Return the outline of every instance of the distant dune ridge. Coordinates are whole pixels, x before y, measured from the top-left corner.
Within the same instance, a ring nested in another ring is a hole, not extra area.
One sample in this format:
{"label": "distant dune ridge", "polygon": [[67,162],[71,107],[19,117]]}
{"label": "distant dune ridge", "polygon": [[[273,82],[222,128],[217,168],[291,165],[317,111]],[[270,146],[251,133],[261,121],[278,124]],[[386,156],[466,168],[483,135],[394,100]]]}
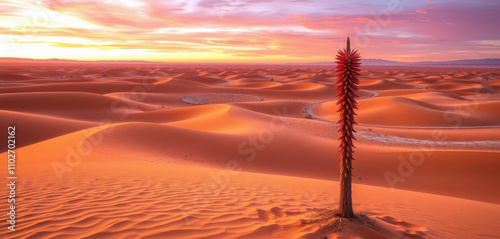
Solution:
{"label": "distant dune ridge", "polygon": [[[382,59],[370,59],[368,58],[361,61],[364,66],[500,66],[500,58],[470,59],[464,60],[442,61],[431,61],[409,62],[401,62]],[[74,63],[79,63],[114,64],[162,64],[185,65],[191,65],[193,64],[183,63],[155,62],[147,61],[91,61],[66,60],[62,59],[37,59],[15,58],[0,58],[0,62],[5,63],[65,63],[69,64]],[[335,62],[316,62],[314,63],[287,63],[283,65],[335,65]],[[209,63],[202,63],[205,65],[233,65],[235,64]],[[247,64],[250,65],[282,65],[280,64]]]}
{"label": "distant dune ridge", "polygon": [[[365,66],[500,66],[500,59],[494,58],[489,58],[487,59],[477,59],[465,60],[443,61],[432,61],[410,62],[403,62],[393,61],[381,59],[362,59],[362,64]],[[309,63],[315,65],[331,65],[336,63],[330,62],[321,62],[317,63]]]}
{"label": "distant dune ridge", "polygon": [[[378,229],[361,228],[347,221],[342,231],[336,233],[315,224],[303,225],[301,221],[319,208],[335,208],[339,200],[337,146],[335,73],[333,65],[279,65],[171,66],[167,64],[29,64],[12,62],[0,68],[0,122],[3,129],[16,124],[18,224],[15,232],[7,233],[7,220],[1,220],[0,238],[325,238],[490,238],[497,238],[500,233],[500,191],[496,190],[500,181],[500,70],[492,67],[380,67],[364,66],[361,71],[358,101],[355,168],[353,172],[353,206],[375,220]],[[185,103],[180,99],[190,96],[204,103],[199,105]],[[6,140],[0,140],[1,158],[7,158]],[[0,210],[6,216],[6,206]]]}

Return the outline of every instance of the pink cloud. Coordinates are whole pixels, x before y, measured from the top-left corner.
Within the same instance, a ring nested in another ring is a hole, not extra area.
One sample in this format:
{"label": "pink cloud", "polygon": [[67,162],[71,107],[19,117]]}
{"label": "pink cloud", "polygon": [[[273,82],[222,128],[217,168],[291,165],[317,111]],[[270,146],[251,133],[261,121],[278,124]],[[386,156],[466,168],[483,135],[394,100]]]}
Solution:
{"label": "pink cloud", "polygon": [[[486,5],[444,4],[426,3],[419,6],[404,6],[401,12],[385,15],[373,11],[373,3],[356,0],[355,7],[340,13],[336,8],[326,11],[323,4],[317,5],[317,11],[311,11],[313,2],[298,1],[286,2],[296,7],[291,9],[281,1],[247,0],[224,1],[202,0],[193,5],[178,1],[144,0],[140,6],[122,5],[114,1],[83,0],[65,1],[46,1],[44,6],[62,14],[69,15],[102,27],[100,30],[82,29],[74,27],[54,28],[37,27],[33,34],[40,36],[62,36],[82,38],[98,42],[113,42],[103,45],[90,45],[60,42],[52,43],[58,47],[85,47],[101,49],[141,49],[158,52],[197,52],[216,51],[235,56],[281,56],[302,57],[307,61],[308,57],[321,56],[328,58],[344,41],[345,37],[365,34],[371,41],[364,49],[364,57],[379,58],[412,54],[416,57],[427,57],[426,53],[442,52],[443,56],[462,49],[472,50],[479,49],[484,50],[485,46],[478,47],[474,42],[484,40],[495,40],[500,39],[497,23],[500,19],[496,11],[498,4],[494,7]],[[7,5],[0,9],[2,16],[18,16],[23,8],[16,5]],[[0,34],[17,35],[27,34],[19,29],[0,28]],[[217,9],[230,9],[223,12],[223,18]]]}

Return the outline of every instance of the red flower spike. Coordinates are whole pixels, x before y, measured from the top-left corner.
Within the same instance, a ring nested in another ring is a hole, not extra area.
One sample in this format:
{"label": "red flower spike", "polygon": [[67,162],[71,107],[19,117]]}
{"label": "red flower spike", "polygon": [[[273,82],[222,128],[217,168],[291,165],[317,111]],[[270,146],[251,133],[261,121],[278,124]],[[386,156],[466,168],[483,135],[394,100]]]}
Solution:
{"label": "red flower spike", "polygon": [[351,51],[349,37],[346,48],[338,51],[336,64],[337,80],[336,82],[337,90],[339,119],[338,123],[339,127],[338,133],[340,142],[339,149],[340,175],[340,187],[339,216],[346,218],[353,218],[354,216],[352,205],[352,192],[351,188],[352,176],[352,172],[353,148],[355,148],[353,144],[355,130],[353,128],[356,123],[354,117],[357,106],[356,100],[359,82],[361,59],[359,53],[355,50]]}

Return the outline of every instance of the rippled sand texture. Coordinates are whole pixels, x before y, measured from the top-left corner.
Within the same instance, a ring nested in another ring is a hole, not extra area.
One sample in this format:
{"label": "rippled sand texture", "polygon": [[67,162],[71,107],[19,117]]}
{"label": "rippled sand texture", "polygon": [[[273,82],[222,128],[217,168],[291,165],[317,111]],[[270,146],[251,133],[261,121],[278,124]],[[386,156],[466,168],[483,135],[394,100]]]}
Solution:
{"label": "rippled sand texture", "polygon": [[[4,66],[0,71],[0,120],[2,129],[15,123],[17,150],[17,231],[8,234],[6,220],[1,220],[0,238],[322,238],[496,238],[500,233],[500,192],[497,188],[500,181],[500,70],[483,68],[363,68],[359,103],[356,151],[354,166],[354,210],[363,211],[375,221],[376,231],[352,222],[346,222],[342,231],[334,232],[314,224],[302,224],[300,219],[307,219],[317,208],[336,208],[338,201],[338,179],[334,74],[332,67],[267,66],[263,67],[176,67],[137,65],[81,65]],[[6,158],[6,140],[0,142],[1,158]],[[6,216],[7,204],[3,201],[0,213]],[[8,192],[5,188],[1,194],[4,199]]]}

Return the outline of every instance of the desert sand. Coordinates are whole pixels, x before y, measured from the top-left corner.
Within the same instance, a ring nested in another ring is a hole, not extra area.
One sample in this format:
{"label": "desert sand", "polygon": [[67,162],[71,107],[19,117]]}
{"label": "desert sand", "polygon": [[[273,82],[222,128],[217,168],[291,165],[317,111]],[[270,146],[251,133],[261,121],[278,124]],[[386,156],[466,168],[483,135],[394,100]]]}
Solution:
{"label": "desert sand", "polygon": [[[0,127],[16,126],[17,225],[15,232],[7,232],[6,216],[1,221],[1,238],[330,238],[497,238],[500,233],[500,99],[500,70],[496,68],[456,68],[362,67],[357,119],[353,187],[354,208],[372,218],[377,228],[372,229],[347,221],[339,233],[314,224],[301,224],[302,220],[319,208],[336,208],[338,203],[338,183],[335,81],[334,68],[327,66],[204,66],[63,64],[31,65],[11,64],[0,68]],[[1,158],[7,158],[7,139],[0,141]],[[1,215],[6,215],[8,208],[2,201]],[[7,177],[7,170],[2,170],[2,177]],[[7,196],[7,190],[2,190],[2,198]]]}

